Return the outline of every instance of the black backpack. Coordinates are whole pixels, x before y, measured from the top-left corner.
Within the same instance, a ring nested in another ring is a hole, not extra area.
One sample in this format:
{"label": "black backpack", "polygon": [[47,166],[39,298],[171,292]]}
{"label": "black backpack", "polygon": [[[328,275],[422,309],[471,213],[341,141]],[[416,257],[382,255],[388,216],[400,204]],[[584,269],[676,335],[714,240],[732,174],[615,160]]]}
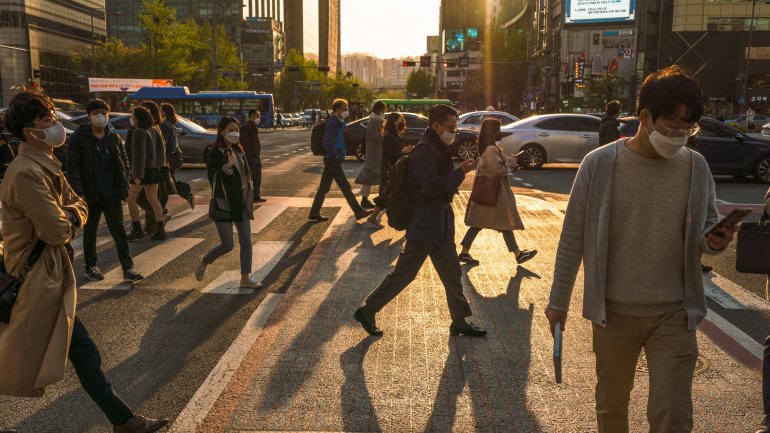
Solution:
{"label": "black backpack", "polygon": [[[386,203],[385,210],[388,217],[388,225],[394,229],[400,231],[404,230],[408,227],[411,216],[416,203],[409,199],[408,193],[409,185],[409,165],[413,152],[422,144],[418,144],[412,151],[405,154],[397,160],[397,162],[390,167],[387,174],[387,180],[382,193],[386,198]],[[431,147],[431,151],[437,161],[440,159]]]}
{"label": "black backpack", "polygon": [[314,126],[311,133],[311,150],[313,155],[317,155],[321,156],[325,155],[325,150],[323,145],[323,141],[325,132],[326,123],[322,122]]}

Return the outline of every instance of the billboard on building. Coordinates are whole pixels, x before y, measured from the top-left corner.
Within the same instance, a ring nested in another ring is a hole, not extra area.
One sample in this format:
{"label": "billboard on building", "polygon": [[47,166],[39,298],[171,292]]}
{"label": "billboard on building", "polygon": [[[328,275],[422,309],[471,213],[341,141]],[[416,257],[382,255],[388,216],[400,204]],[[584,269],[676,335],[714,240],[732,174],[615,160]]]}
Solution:
{"label": "billboard on building", "polygon": [[445,42],[444,47],[446,53],[475,51],[479,51],[480,47],[478,35],[478,28],[474,27],[470,28],[464,28],[446,29],[444,32],[444,38]]}
{"label": "billboard on building", "polygon": [[636,0],[565,0],[564,21],[565,25],[574,24],[587,24],[621,22],[632,22],[635,16]]}
{"label": "billboard on building", "polygon": [[123,78],[93,78],[89,77],[89,92],[135,92],[144,87],[165,87],[175,85],[172,79],[145,79]]}

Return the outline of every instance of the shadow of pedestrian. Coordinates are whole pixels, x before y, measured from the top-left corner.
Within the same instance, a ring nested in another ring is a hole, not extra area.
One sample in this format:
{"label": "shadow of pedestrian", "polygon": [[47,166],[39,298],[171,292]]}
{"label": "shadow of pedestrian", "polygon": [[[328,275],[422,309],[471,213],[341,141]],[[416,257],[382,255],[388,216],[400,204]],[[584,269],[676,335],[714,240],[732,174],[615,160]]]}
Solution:
{"label": "shadow of pedestrian", "polygon": [[[530,304],[526,307],[518,303],[522,282],[529,278],[541,278],[538,274],[518,265],[516,273],[509,281],[505,292],[492,297],[486,297],[479,292],[466,274],[463,283],[476,316],[483,318],[488,334],[486,338],[450,337],[447,342],[448,353],[436,394],[430,420],[424,432],[441,432],[457,430],[538,432],[542,430],[536,416],[527,409],[527,387],[531,358],[530,341],[534,306]],[[470,403],[473,419],[467,420],[466,403]]]}
{"label": "shadow of pedestrian", "polygon": [[[141,336],[142,340],[135,352],[121,363],[109,369],[103,367],[115,391],[134,410],[150,416],[164,416],[160,409],[164,407],[173,407],[179,396],[171,392],[163,392],[165,386],[187,368],[194,366],[196,372],[205,376],[213,367],[217,359],[206,354],[202,347],[210,343],[211,338],[228,319],[239,312],[243,306],[251,301],[251,297],[220,296],[214,295],[199,297],[191,302],[187,300],[195,291],[185,291],[156,309],[155,317]],[[68,365],[65,382],[52,387],[64,386],[74,389],[57,397],[18,423],[16,427],[21,431],[36,432],[91,431],[98,426],[110,425],[107,419],[80,386],[72,368]],[[118,336],[103,344],[96,342],[103,357],[109,356],[110,348],[122,339],[130,346],[134,344],[129,340],[138,333],[136,329],[131,329],[131,317],[117,317],[112,319],[127,323],[126,329]],[[139,409],[149,401],[153,401],[152,407],[144,411]],[[83,313],[85,326],[89,326],[88,314]],[[128,298],[119,302],[132,302]],[[125,315],[130,316],[130,310]]]}
{"label": "shadow of pedestrian", "polygon": [[372,401],[372,397],[367,387],[364,366],[364,359],[371,345],[379,339],[375,337],[369,337],[342,353],[340,357],[340,366],[345,376],[345,380],[341,387],[340,397],[341,401],[340,407],[344,430],[348,432],[359,431],[367,431],[372,432],[381,431]]}

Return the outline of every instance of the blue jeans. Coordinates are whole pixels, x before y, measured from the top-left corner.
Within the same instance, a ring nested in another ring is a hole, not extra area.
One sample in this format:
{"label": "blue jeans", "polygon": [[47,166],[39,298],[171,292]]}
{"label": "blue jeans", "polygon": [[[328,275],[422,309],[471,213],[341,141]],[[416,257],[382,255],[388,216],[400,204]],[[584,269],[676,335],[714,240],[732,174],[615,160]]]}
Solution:
{"label": "blue jeans", "polygon": [[240,252],[241,274],[250,274],[252,270],[252,250],[250,220],[245,208],[244,207],[243,218],[240,222],[215,221],[215,226],[221,243],[204,255],[203,260],[206,264],[211,264],[222,256],[230,252],[234,248],[233,237],[233,223],[238,233]]}

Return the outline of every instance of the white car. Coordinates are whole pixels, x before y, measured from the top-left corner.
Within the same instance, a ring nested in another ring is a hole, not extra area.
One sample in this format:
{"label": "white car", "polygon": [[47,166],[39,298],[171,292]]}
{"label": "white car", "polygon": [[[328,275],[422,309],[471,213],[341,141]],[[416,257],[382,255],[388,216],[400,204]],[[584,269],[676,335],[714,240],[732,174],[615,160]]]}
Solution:
{"label": "white car", "polygon": [[586,154],[599,147],[599,133],[600,119],[594,116],[579,114],[547,114],[534,116],[515,122],[501,128],[501,139],[499,145],[506,155],[516,154],[523,150],[522,160],[525,168],[530,169],[539,169],[544,163],[580,163]]}
{"label": "white car", "polygon": [[458,120],[458,127],[472,130],[479,132],[483,120],[490,118],[500,120],[503,126],[508,125],[519,120],[520,119],[508,113],[497,111],[478,111],[462,114]]}
{"label": "white car", "polygon": [[770,137],[770,122],[768,122],[768,123],[762,126],[761,135],[764,137]]}

